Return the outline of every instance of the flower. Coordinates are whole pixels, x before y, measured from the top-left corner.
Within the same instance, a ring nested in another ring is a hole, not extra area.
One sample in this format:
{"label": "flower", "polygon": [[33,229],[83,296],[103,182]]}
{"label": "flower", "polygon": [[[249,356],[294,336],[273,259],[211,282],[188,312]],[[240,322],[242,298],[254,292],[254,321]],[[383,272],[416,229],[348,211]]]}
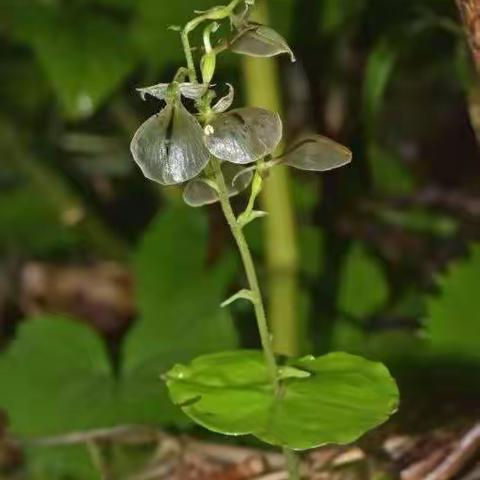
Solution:
{"label": "flower", "polygon": [[174,82],[170,84],[160,84],[149,87],[138,89],[143,98],[148,94],[166,102],[165,107],[157,114],[149,118],[136,132],[131,143],[131,149],[134,159],[146,177],[163,185],[169,185],[183,183],[198,176],[207,165],[211,155],[220,160],[242,165],[254,162],[272,153],[280,142],[282,134],[282,123],[278,114],[259,108],[242,108],[223,113],[217,113],[229,108],[233,99],[233,88],[229,85],[229,93],[215,105],[212,110],[216,114],[203,130],[196,118],[186,109],[181,100],[182,96],[192,99],[200,99],[209,90],[207,85]]}
{"label": "flower", "polygon": [[189,84],[174,84],[161,84],[139,90],[143,96],[147,93],[165,101],[166,105],[159,113],[151,117],[138,129],[133,138],[130,146],[133,157],[146,177],[163,185],[171,185],[185,182],[197,176],[207,166],[209,159],[209,153],[205,146],[203,130],[196,118],[188,112],[181,101],[181,95],[193,98],[200,94],[200,89],[197,85]]}

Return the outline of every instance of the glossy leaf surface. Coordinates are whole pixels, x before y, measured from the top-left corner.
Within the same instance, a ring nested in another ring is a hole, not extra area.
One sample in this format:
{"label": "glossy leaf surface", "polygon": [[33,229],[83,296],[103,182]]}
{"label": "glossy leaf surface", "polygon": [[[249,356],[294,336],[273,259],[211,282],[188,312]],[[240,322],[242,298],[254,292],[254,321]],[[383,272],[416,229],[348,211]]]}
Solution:
{"label": "glossy leaf surface", "polygon": [[352,158],[352,153],[349,149],[326,137],[319,135],[309,135],[304,137],[294,145],[290,151],[285,154],[284,160],[285,164],[301,170],[312,171],[327,171],[341,167],[351,162]]}
{"label": "glossy leaf surface", "polygon": [[131,143],[131,151],[135,160],[146,177],[164,185],[168,185],[182,183],[198,175],[208,163],[209,156],[203,142],[203,131],[195,117],[189,113],[181,103],[179,100],[173,103],[168,103],[160,113],[151,117],[137,130]]}
{"label": "glossy leaf surface", "polygon": [[177,365],[167,374],[167,383],[173,401],[198,423],[211,430],[228,435],[239,435],[252,434],[267,443],[302,450],[330,443],[346,444],[353,441],[370,429],[384,422],[396,409],[398,397],[398,388],[384,365],[343,353],[333,353],[319,358],[309,357],[289,361],[287,365],[296,373],[281,381],[280,393],[274,393],[262,352],[253,351],[234,351],[203,356],[194,360],[189,366]]}
{"label": "glossy leaf surface", "polygon": [[205,142],[210,153],[219,159],[238,164],[246,164],[251,163],[273,152],[280,142],[282,135],[282,123],[278,114],[261,108],[246,107],[233,110],[220,115],[207,127],[206,132]]}

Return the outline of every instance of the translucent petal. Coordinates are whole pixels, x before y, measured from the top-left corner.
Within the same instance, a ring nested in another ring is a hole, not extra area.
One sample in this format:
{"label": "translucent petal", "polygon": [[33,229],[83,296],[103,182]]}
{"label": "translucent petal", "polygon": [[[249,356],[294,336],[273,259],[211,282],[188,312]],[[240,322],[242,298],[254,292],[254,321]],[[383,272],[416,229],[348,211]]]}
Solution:
{"label": "translucent petal", "polygon": [[176,184],[184,182],[198,175],[208,163],[209,155],[204,145],[203,138],[203,130],[195,118],[185,108],[180,102],[168,103],[165,108],[158,114],[151,117],[137,130],[131,143],[131,150],[134,158],[145,176],[164,185]]}
{"label": "translucent petal", "polygon": [[352,158],[352,153],[349,149],[338,143],[330,139],[320,135],[309,135],[304,137],[294,145],[292,149],[284,155],[282,163],[301,170],[314,171],[326,171],[338,168],[351,162]]}
{"label": "translucent petal", "polygon": [[147,94],[148,94],[161,100],[165,100],[169,84],[167,83],[162,83],[147,87],[139,88],[135,89],[140,93],[140,95],[144,101]]}
{"label": "translucent petal", "polygon": [[[185,188],[183,195],[184,201],[189,205],[193,207],[198,207],[214,203],[218,201],[219,197],[216,190],[209,181],[203,178],[197,178],[190,181]],[[229,197],[235,196],[245,190],[252,181],[253,171],[243,170],[237,166],[224,163],[222,166],[222,171],[224,175]]]}
{"label": "translucent petal", "polygon": [[217,116],[206,129],[205,142],[210,153],[219,159],[238,164],[245,164],[253,162],[273,152],[281,140],[282,134],[282,123],[278,114],[264,109],[247,107],[233,110]]}
{"label": "translucent petal", "polygon": [[231,50],[236,53],[259,57],[270,57],[286,53],[290,55],[292,62],[295,61],[295,57],[286,40],[277,32],[271,28],[266,26],[252,24],[249,28],[234,41],[231,46]]}
{"label": "translucent petal", "polygon": [[208,88],[208,84],[183,83],[182,82],[179,86],[180,93],[185,97],[191,99],[196,100],[202,97],[207,92]]}
{"label": "translucent petal", "polygon": [[222,113],[228,110],[231,106],[233,102],[234,98],[234,88],[231,84],[227,83],[227,84],[229,90],[227,94],[221,98],[213,105],[212,110],[217,113]]}
{"label": "translucent petal", "polygon": [[207,180],[202,178],[190,180],[183,191],[183,198],[186,204],[192,207],[199,207],[217,202],[219,198],[218,194],[211,184],[209,184]]}

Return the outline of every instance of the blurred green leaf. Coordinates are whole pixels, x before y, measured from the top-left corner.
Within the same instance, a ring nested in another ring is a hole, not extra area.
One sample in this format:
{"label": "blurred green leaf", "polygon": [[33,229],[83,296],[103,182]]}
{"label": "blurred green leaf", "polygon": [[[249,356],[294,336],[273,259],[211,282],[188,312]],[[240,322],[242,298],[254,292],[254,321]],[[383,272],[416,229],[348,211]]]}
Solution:
{"label": "blurred green leaf", "polygon": [[[218,0],[197,0],[193,2],[189,0],[176,0],[175,5],[167,5],[157,0],[137,0],[137,17],[134,24],[135,39],[148,62],[154,66],[160,66],[164,68],[169,65],[176,66],[185,62],[179,33],[167,29],[172,25],[184,25],[194,17],[193,10],[206,10],[218,4]],[[224,27],[220,33],[225,34]]]}
{"label": "blurred green leaf", "polygon": [[375,126],[375,122],[382,105],[383,100],[396,63],[398,58],[399,51],[395,43],[390,38],[385,38],[373,49],[369,56],[364,79],[363,90],[363,109],[367,127],[372,133]]}
{"label": "blurred green leaf", "polygon": [[90,480],[98,478],[98,473],[93,465],[86,448],[83,444],[67,446],[32,448],[27,449],[26,456],[28,464],[28,478],[32,480],[72,479],[79,480]]}
{"label": "blurred green leaf", "polygon": [[366,5],[365,0],[351,0],[348,2],[340,2],[337,0],[323,0],[322,5],[323,9],[320,17],[322,30],[327,34],[333,33],[345,26],[345,24],[354,18],[357,18],[362,12]]}
{"label": "blurred green leaf", "polygon": [[359,319],[369,316],[384,305],[388,298],[389,292],[389,288],[380,264],[377,259],[370,255],[361,244],[355,242],[352,246],[347,256],[342,270],[339,290],[338,307],[341,312]]}
{"label": "blurred green leaf", "polygon": [[76,6],[63,6],[55,2],[49,3],[30,0],[28,7],[8,0],[2,8],[7,18],[6,23],[13,36],[32,47],[38,60],[63,107],[67,116],[77,118],[90,115],[122,82],[131,71],[137,61],[136,53],[131,44],[131,38],[128,26],[116,21],[115,17],[107,16],[89,9]]}
{"label": "blurred green leaf", "polygon": [[458,223],[454,218],[444,215],[439,214],[421,207],[413,207],[407,210],[400,210],[389,208],[382,209],[375,212],[379,219],[383,222],[392,226],[398,227],[418,233],[431,234],[440,237],[446,237],[455,235],[459,227]]}
{"label": "blurred green leaf", "polygon": [[0,403],[10,414],[13,431],[26,436],[47,435],[96,427],[103,427],[119,423],[147,423],[161,424],[175,422],[185,423],[185,419],[170,402],[160,377],[174,362],[185,361],[199,354],[237,346],[237,335],[228,312],[219,306],[224,297],[232,271],[232,264],[229,258],[210,269],[206,269],[207,223],[205,215],[182,206],[166,211],[152,224],[139,249],[135,260],[138,277],[138,304],[141,315],[126,340],[119,382],[114,381],[107,355],[97,335],[86,326],[56,317],[34,319],[23,323],[15,339],[0,359],[0,383],[2,387]]}
{"label": "blurred green leaf", "polygon": [[[238,341],[231,317],[226,309],[219,309],[233,272],[231,258],[227,257],[214,267],[207,270],[206,263],[208,225],[205,213],[183,206],[176,206],[163,213],[152,223],[136,253],[134,261],[137,281],[137,295],[140,319],[128,336],[125,347],[124,375],[126,408],[134,413],[135,419],[145,411],[145,418],[167,420],[178,417],[178,410],[173,407],[168,399],[163,383],[159,381],[159,376],[174,362],[185,361],[197,355],[222,349],[235,348]],[[158,410],[161,401],[163,411]]]}
{"label": "blurred green leaf", "polygon": [[370,429],[384,422],[396,410],[398,391],[395,383],[384,365],[343,353],[334,353],[317,358],[311,356],[289,361],[287,365],[296,374],[281,382],[281,395],[275,395],[262,351],[235,351],[218,353],[197,358],[189,366],[177,365],[167,374],[167,384],[174,402],[198,423],[211,430],[228,435],[239,435],[252,434],[270,444],[303,450],[330,443],[342,444],[351,442]]}
{"label": "blurred green leaf", "polygon": [[50,254],[54,251],[62,251],[80,247],[81,239],[76,230],[62,223],[59,212],[52,208],[46,202],[40,201],[32,202],[32,198],[39,198],[39,193],[37,189],[25,186],[17,188],[0,191],[0,223],[2,227],[0,231],[0,248],[7,249],[12,248],[16,250],[29,252],[34,255],[41,255]]}
{"label": "blurred green leaf", "polygon": [[25,321],[20,327],[15,340],[0,357],[0,382],[1,386],[0,407],[5,408],[8,413],[13,431],[21,435],[30,436],[50,435],[107,425],[113,423],[115,416],[112,406],[114,384],[109,363],[101,341],[97,335],[86,326],[58,317],[47,317]]}
{"label": "blurred green leaf", "polygon": [[478,297],[477,287],[480,281],[480,246],[476,245],[472,248],[470,256],[451,265],[447,272],[440,277],[438,283],[440,290],[439,295],[430,297],[427,307],[426,333],[435,352],[447,354],[454,354],[458,356],[480,358],[480,301]]}
{"label": "blurred green leaf", "polygon": [[125,27],[97,14],[78,14],[68,12],[57,15],[48,22],[43,30],[34,37],[34,47],[38,58],[62,103],[68,116],[79,117],[90,115],[100,104],[123,80],[129,74],[136,62],[135,54],[129,43],[129,32]]}
{"label": "blurred green leaf", "polygon": [[371,175],[375,189],[387,195],[406,195],[412,192],[415,186],[413,177],[407,169],[406,165],[402,161],[402,159],[391,150],[384,148],[377,143],[372,141],[368,149],[368,158]]}

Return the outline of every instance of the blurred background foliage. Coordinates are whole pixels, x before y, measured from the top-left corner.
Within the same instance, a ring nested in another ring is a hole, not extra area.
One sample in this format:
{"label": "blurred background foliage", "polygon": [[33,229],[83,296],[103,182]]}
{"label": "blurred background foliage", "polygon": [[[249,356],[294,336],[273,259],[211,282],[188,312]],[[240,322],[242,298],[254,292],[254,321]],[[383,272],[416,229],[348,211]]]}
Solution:
{"label": "blurred background foliage", "polygon": [[[181,192],[145,181],[130,158],[129,141],[141,122],[160,107],[155,101],[142,102],[134,88],[168,80],[183,61],[178,34],[166,26],[183,24],[193,12],[218,4],[215,0],[0,0],[0,340],[4,350],[0,357],[0,406],[7,410],[11,431],[26,438],[100,426],[135,423],[192,428],[170,403],[158,376],[173,363],[210,351],[256,345],[250,309],[240,301],[228,313],[217,305],[244,282],[218,207],[193,211],[181,205]],[[480,298],[475,294],[480,280],[480,159],[477,142],[479,87],[453,0],[348,0],[270,0],[270,23],[289,40],[298,60],[296,64],[280,59],[280,82],[287,139],[305,131],[317,131],[351,147],[355,159],[350,167],[321,176],[296,174],[289,179],[294,208],[299,259],[300,302],[297,308],[302,352],[344,350],[387,361],[399,378],[405,400],[399,417],[420,417],[434,401],[439,404],[448,384],[449,399],[464,405],[480,395],[470,380],[477,370],[480,353]],[[82,451],[67,450],[60,454],[31,452],[30,478],[55,478],[72,473],[76,478],[92,478]],[[221,57],[217,82],[234,81],[239,106],[248,89],[264,89],[272,86],[242,84],[242,64],[238,55]],[[247,230],[256,256],[262,266],[264,237],[259,221]],[[473,408],[459,408],[458,415],[473,415]]]}

